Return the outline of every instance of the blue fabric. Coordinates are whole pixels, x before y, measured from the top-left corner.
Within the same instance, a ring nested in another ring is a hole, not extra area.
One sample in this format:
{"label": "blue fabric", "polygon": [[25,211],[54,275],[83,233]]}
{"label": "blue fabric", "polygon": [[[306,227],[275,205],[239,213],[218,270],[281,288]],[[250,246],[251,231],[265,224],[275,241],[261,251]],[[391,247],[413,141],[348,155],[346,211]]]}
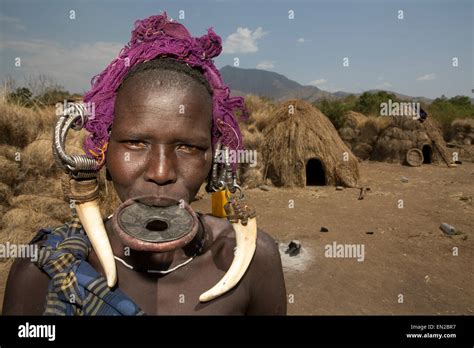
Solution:
{"label": "blue fabric", "polygon": [[141,315],[145,314],[131,299],[118,288],[112,290],[107,285],[106,279],[86,261],[91,249],[91,244],[77,217],[75,217],[71,222],[55,229],[41,229],[32,241],[45,240],[39,251],[39,256],[35,264],[47,273],[51,279],[49,283],[47,299],[45,306],[44,315]]}

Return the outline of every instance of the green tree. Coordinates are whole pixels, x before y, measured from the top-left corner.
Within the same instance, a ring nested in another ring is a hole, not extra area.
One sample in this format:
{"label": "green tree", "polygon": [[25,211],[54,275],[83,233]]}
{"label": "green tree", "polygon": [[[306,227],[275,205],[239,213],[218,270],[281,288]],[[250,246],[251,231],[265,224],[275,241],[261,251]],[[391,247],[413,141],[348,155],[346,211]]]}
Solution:
{"label": "green tree", "polygon": [[69,100],[71,96],[69,92],[64,90],[61,86],[56,86],[46,89],[42,94],[38,95],[35,99],[35,102],[44,105],[54,105],[57,103],[61,103],[65,100]]}
{"label": "green tree", "polygon": [[474,118],[474,107],[471,103],[469,97],[463,96],[456,96],[449,99],[444,96],[435,99],[428,108],[431,116],[435,119],[439,121],[442,127],[444,137],[448,140],[452,138],[452,134],[451,125],[454,120],[460,118]]}
{"label": "green tree", "polygon": [[324,99],[314,104],[322,113],[328,117],[335,127],[337,129],[341,128],[345,120],[345,113],[349,110],[349,106],[340,100],[330,100]]}
{"label": "green tree", "polygon": [[7,102],[12,103],[23,106],[31,106],[32,102],[31,97],[32,97],[32,93],[28,88],[24,87],[21,87],[16,89],[12,92],[7,95]]}
{"label": "green tree", "polygon": [[361,95],[356,103],[354,110],[360,112],[366,115],[376,115],[376,116],[380,115],[380,109],[382,103],[386,103],[390,99],[393,101],[399,101],[394,94],[383,91],[379,91],[375,93],[369,92],[365,92]]}
{"label": "green tree", "polygon": [[459,96],[459,95],[449,99],[449,102],[454,105],[459,107],[468,109],[472,108],[472,105],[470,100],[469,97],[465,96]]}

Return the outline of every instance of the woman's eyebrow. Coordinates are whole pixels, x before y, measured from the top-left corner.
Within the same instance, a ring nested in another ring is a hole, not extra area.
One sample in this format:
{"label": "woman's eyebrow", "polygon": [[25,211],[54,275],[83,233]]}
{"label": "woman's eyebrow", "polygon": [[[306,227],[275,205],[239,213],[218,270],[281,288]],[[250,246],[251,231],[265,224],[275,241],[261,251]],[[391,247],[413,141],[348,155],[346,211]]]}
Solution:
{"label": "woman's eyebrow", "polygon": [[204,144],[210,143],[211,138],[210,137],[210,136],[192,135],[190,136],[177,136],[176,139],[177,142],[191,143]]}
{"label": "woman's eyebrow", "polygon": [[[171,142],[196,143],[199,144],[205,144],[209,143],[211,139],[210,136],[204,136],[191,133],[189,134],[182,134],[174,136],[172,139],[167,139]],[[124,132],[120,132],[116,137],[121,138],[128,140],[152,140],[155,136],[151,134],[143,132],[129,131]]]}
{"label": "woman's eyebrow", "polygon": [[112,136],[115,135],[121,138],[140,139],[146,139],[151,138],[150,135],[145,133],[127,130],[126,131],[112,132]]}

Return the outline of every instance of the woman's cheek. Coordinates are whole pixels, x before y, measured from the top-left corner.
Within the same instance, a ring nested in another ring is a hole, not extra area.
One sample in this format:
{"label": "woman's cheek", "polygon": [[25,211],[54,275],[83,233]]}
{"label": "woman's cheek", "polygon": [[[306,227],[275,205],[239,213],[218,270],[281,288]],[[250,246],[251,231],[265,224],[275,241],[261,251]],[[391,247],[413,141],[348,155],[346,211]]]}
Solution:
{"label": "woman's cheek", "polygon": [[208,155],[206,151],[198,156],[196,156],[185,158],[180,158],[179,163],[180,173],[187,179],[194,184],[197,182],[202,182],[207,176],[211,166],[210,153]]}
{"label": "woman's cheek", "polygon": [[145,160],[144,157],[130,151],[123,150],[115,152],[108,160],[108,165],[109,171],[114,181],[121,183],[126,183],[134,180],[140,171],[142,167]]}

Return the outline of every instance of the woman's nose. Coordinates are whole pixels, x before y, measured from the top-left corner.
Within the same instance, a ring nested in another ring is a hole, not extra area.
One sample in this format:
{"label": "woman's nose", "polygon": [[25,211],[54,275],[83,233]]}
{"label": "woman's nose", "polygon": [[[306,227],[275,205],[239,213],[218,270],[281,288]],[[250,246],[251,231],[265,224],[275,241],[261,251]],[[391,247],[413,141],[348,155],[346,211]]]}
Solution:
{"label": "woman's nose", "polygon": [[177,179],[176,171],[175,167],[176,163],[176,157],[174,152],[169,145],[163,144],[156,144],[158,145],[153,145],[151,150],[147,159],[147,163],[146,168],[144,175],[144,179],[147,181],[152,181],[159,185],[165,185],[174,183]]}

